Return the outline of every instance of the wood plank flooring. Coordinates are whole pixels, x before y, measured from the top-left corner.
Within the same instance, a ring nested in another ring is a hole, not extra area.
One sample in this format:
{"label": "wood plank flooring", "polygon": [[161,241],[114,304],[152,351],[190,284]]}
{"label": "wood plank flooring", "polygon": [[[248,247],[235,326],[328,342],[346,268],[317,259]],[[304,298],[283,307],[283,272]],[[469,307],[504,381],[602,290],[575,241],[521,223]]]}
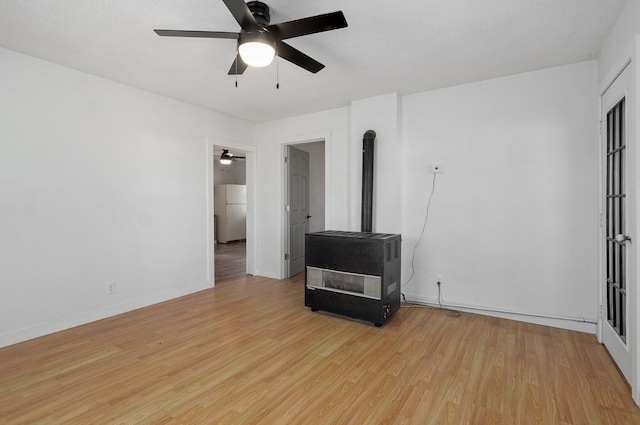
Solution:
{"label": "wood plank flooring", "polygon": [[302,277],[282,281],[247,276],[202,292],[51,335],[0,349],[0,424],[483,424],[640,425],[640,412],[609,357],[592,335],[469,314],[454,318],[434,309],[404,308],[383,328],[305,309]]}
{"label": "wood plank flooring", "polygon": [[215,280],[216,284],[240,278],[246,276],[246,241],[236,241],[227,243],[215,243]]}

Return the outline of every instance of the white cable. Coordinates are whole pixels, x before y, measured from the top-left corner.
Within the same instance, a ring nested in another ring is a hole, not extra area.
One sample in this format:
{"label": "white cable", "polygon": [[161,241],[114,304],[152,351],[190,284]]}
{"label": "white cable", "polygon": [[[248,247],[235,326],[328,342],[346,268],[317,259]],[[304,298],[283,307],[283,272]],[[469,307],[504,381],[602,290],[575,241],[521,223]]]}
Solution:
{"label": "white cable", "polygon": [[423,238],[426,229],[432,197],[434,196],[436,175],[434,172],[433,176],[431,192],[429,196],[426,208],[425,218],[420,236],[418,241],[414,247],[411,260],[411,268],[412,272],[410,278],[401,286],[405,286],[409,284],[413,278],[415,273],[414,263],[416,250],[420,244]]}

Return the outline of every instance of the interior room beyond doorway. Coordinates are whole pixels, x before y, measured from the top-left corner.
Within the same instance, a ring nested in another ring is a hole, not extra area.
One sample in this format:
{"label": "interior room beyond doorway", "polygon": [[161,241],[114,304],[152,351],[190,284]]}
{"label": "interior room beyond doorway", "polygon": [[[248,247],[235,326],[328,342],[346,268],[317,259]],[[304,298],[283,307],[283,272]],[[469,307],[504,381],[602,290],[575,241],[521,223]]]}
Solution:
{"label": "interior room beyond doorway", "polygon": [[214,253],[215,265],[215,280],[216,284],[227,282],[246,276],[247,272],[246,257],[246,186],[247,182],[246,173],[246,154],[243,150],[214,146],[214,221],[215,249]]}

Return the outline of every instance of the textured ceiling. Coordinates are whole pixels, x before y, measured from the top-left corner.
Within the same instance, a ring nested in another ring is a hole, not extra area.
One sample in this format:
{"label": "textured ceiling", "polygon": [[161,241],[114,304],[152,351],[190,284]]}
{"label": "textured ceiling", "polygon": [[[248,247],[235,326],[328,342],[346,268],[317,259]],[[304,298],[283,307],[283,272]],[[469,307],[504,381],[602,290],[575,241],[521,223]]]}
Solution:
{"label": "textured ceiling", "polygon": [[[256,122],[271,120],[349,105],[352,101],[393,92],[407,94],[596,58],[601,46],[627,0],[405,0],[401,2],[382,0],[264,0],[271,8],[271,24],[339,10],[345,12],[348,28],[287,40],[292,45],[327,66],[318,73],[312,74],[283,60],[264,68],[249,68],[238,80],[238,88],[227,72],[235,56],[235,40],[158,37],[153,28],[238,31],[238,25],[221,0],[1,0],[0,5],[0,46],[115,81]],[[279,76],[280,89],[276,89],[276,72]]]}

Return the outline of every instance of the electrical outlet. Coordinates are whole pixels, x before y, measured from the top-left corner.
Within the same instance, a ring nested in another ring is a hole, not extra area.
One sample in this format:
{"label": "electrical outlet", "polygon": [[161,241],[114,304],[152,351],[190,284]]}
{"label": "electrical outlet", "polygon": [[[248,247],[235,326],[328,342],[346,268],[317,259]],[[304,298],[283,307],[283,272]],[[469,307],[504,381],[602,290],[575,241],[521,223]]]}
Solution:
{"label": "electrical outlet", "polygon": [[108,281],[106,285],[106,291],[107,295],[114,295],[116,292],[116,285],[115,281]]}
{"label": "electrical outlet", "polygon": [[442,165],[440,164],[434,164],[435,165],[431,165],[429,168],[430,173],[434,174],[443,173],[444,170]]}
{"label": "electrical outlet", "polygon": [[435,278],[435,282],[437,286],[441,286],[443,283],[443,276],[441,275],[436,275]]}

